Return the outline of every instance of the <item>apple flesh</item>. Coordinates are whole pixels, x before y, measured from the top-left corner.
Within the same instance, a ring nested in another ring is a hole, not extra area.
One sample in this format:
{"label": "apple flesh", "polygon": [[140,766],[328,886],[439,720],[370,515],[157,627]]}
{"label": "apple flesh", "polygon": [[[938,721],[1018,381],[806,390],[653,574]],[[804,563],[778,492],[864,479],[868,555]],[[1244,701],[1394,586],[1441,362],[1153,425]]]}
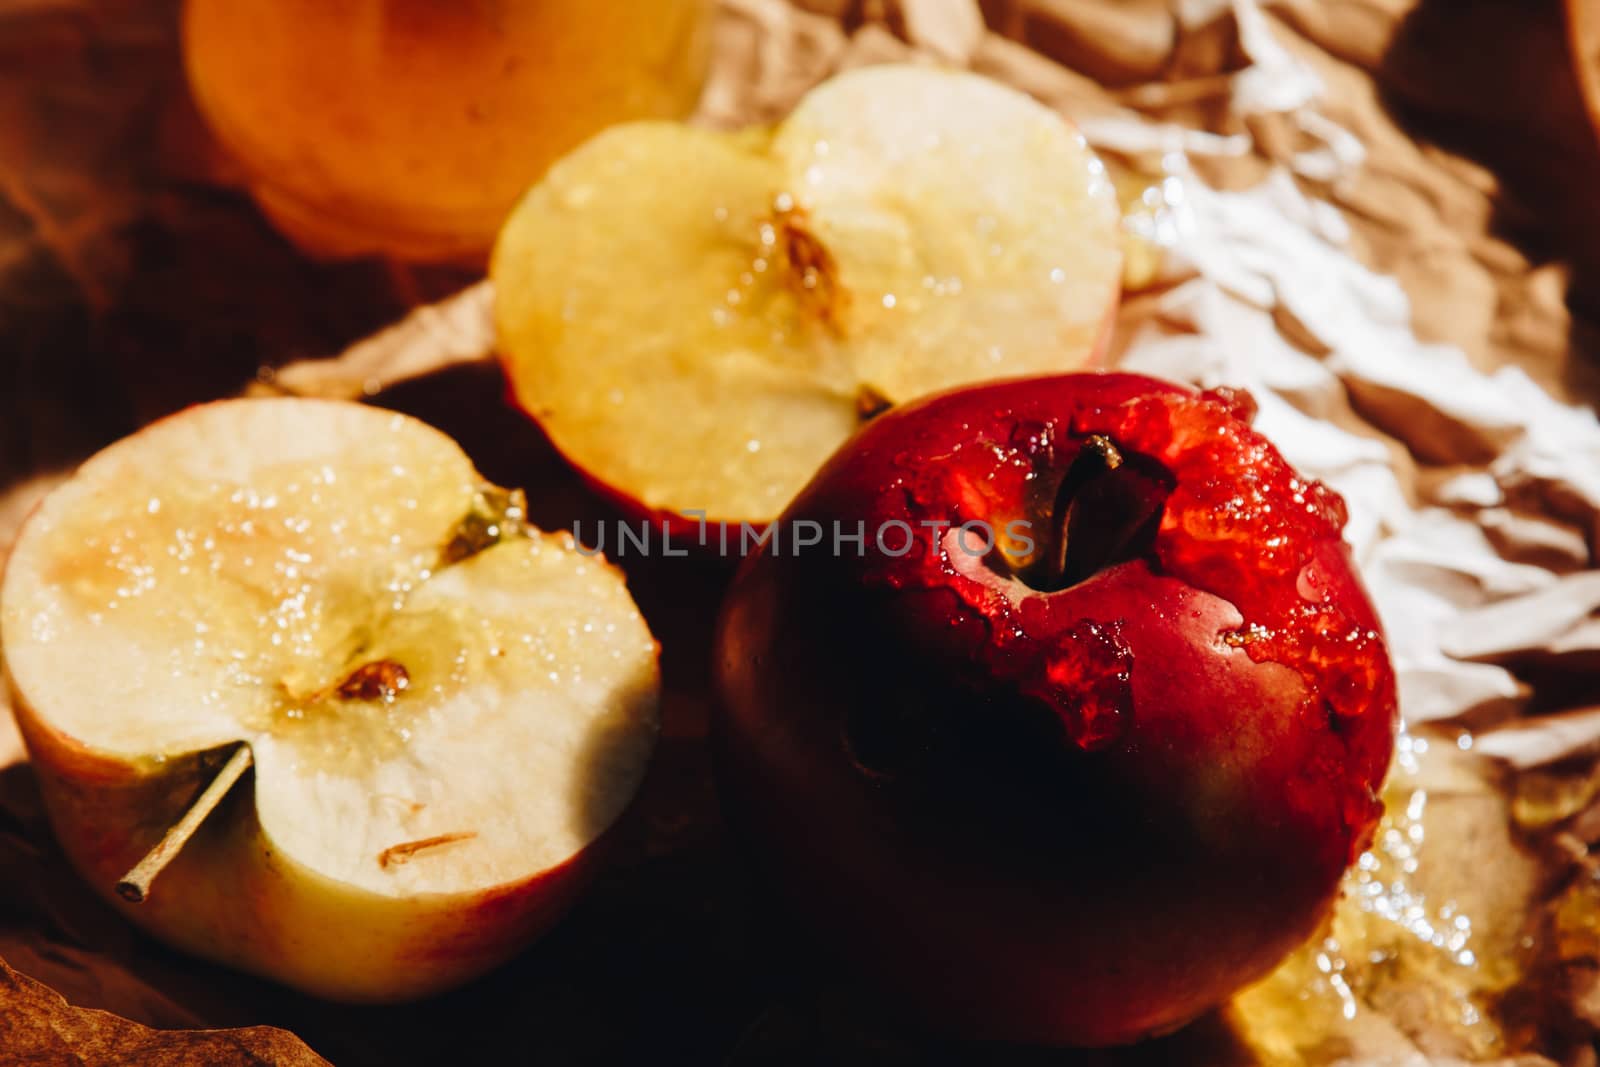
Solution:
{"label": "apple flesh", "polygon": [[[1244,396],[1191,391],[1137,376],[1084,374],[1011,381],[943,394],[883,415],[835,455],[775,525],[779,544],[746,560],[726,603],[717,641],[721,710],[713,730],[726,809],[765,871],[841,955],[934,1025],[972,1036],[1042,1044],[1115,1045],[1176,1028],[1266,973],[1324,919],[1345,869],[1371,837],[1396,723],[1396,687],[1377,620],[1342,540],[1343,504],[1331,490],[1299,476],[1249,424]],[[805,522],[826,530],[822,545],[797,550]],[[831,539],[865,530],[864,548]]]}
{"label": "apple flesh", "polygon": [[634,513],[668,517],[695,510],[718,522],[768,523],[857,427],[892,404],[965,382],[1085,367],[1095,359],[1118,300],[1122,258],[1116,197],[1099,161],[1064,119],[1020,93],[974,75],[891,65],[846,72],[810,92],[777,128],[729,134],[668,123],[634,123],[612,127],[557,163],[518,206],[500,235],[491,266],[503,363],[515,398],[576,468]]}
{"label": "apple flesh", "polygon": [[[526,528],[519,496],[486,484],[453,440],[414,419],[354,404],[283,399],[220,402],[180,413],[102,451],[45,500],[20,533],[0,587],[0,633],[16,714],[58,840],[83,877],[134,921],[173,946],[336,1000],[387,1001],[421,997],[467,980],[517,952],[559,917],[594,867],[596,849],[639,785],[656,737],[657,647],[614,568],[578,552],[569,537]],[[115,897],[113,887],[174,824],[238,745],[249,746],[255,767],[210,815],[136,906]]]}

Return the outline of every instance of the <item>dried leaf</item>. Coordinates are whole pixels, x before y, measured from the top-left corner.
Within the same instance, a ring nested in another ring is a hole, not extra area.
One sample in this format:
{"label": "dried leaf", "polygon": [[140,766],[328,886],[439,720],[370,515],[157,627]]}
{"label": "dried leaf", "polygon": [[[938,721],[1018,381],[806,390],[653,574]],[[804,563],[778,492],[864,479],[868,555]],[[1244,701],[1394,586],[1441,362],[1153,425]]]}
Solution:
{"label": "dried leaf", "polygon": [[192,1031],[157,1031],[99,1010],[76,1008],[47,987],[15,971],[0,960],[0,1047],[8,1064],[80,1064],[91,1067],[114,1063],[137,1063],[151,1067],[282,1067],[326,1065],[326,1061],[287,1031],[264,1026],[232,1030]]}

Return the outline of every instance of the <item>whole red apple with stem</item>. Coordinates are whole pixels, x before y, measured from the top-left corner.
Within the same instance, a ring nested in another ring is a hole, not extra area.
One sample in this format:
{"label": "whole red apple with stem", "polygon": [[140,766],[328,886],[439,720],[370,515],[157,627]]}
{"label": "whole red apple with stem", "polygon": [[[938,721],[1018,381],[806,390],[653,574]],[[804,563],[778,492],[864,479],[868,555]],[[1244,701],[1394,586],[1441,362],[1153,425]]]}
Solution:
{"label": "whole red apple with stem", "polygon": [[1031,1043],[1104,1045],[1176,1029],[1265,973],[1318,926],[1336,895],[1342,872],[1371,839],[1396,723],[1396,688],[1378,622],[1341,538],[1345,505],[1333,491],[1298,475],[1249,423],[1254,403],[1233,391],[1199,393],[1138,376],[1082,374],[1009,381],[944,394],[882,415],[836,454],[778,522],[775,541],[744,564],[719,626],[718,668],[722,705],[715,732],[726,809],[775,883],[859,970],[939,1027],[968,1035]]}

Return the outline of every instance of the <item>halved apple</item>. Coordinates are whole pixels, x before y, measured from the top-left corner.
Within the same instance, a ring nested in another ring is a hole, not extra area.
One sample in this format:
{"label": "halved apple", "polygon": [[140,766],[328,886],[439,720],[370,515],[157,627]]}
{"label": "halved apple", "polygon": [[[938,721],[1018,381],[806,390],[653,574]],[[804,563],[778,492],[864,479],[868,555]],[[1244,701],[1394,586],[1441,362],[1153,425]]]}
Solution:
{"label": "halved apple", "polygon": [[729,135],[665,122],[615,126],[562,160],[526,197],[503,229],[491,266],[505,366],[516,397],[575,466],[616,496],[649,512],[705,511],[713,520],[763,522],[775,517],[834,449],[863,422],[889,406],[938,389],[985,379],[1082,368],[1093,360],[1118,302],[1121,259],[1116,199],[1100,163],[1068,122],[1030,98],[976,75],[890,65],[847,72],[811,92],[778,128]]}
{"label": "halved apple", "polygon": [[185,811],[224,760],[248,745],[255,771],[206,820],[137,906],[116,901],[128,916],[174,946],[331,998],[364,1001],[410,999],[461,982],[506,958],[555,921],[593,864],[593,847],[626,806],[643,777],[656,732],[657,647],[616,569],[577,550],[569,535],[546,535],[524,525],[521,496],[486,484],[454,441],[413,418],[349,403],[278,399],[227,401],[187,410],[102,451],[42,503],[20,534],[0,589],[0,635],[19,722],[59,841],[85,879],[111,900],[115,884]]}

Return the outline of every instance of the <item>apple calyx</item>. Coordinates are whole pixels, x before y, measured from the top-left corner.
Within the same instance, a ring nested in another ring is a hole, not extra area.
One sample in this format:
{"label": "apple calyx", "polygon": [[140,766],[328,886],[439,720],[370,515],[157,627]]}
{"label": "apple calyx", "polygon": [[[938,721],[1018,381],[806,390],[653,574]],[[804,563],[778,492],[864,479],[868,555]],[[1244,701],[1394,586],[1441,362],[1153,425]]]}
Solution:
{"label": "apple calyx", "polygon": [[486,484],[475,492],[472,505],[460,521],[441,553],[441,566],[447,566],[461,561],[513,537],[528,535],[526,494],[520,489],[506,489]]}

